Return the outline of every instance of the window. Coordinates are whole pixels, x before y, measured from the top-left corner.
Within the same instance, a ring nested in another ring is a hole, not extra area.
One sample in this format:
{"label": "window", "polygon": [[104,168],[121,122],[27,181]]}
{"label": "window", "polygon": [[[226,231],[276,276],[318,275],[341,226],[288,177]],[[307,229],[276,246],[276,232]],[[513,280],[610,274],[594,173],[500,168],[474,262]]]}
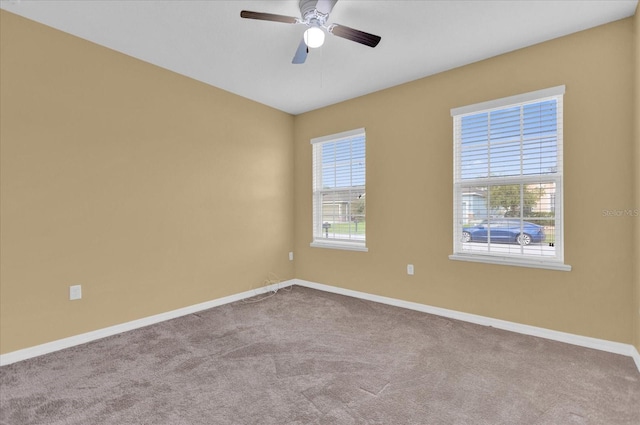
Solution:
{"label": "window", "polygon": [[366,177],[365,154],[365,131],[363,128],[310,140],[313,146],[313,241],[310,246],[366,251],[366,199],[365,185]]}
{"label": "window", "polygon": [[552,88],[450,110],[454,121],[454,252],[450,259],[566,270],[570,270],[570,266],[564,264],[563,247],[562,187],[563,177],[562,150],[564,85]]}

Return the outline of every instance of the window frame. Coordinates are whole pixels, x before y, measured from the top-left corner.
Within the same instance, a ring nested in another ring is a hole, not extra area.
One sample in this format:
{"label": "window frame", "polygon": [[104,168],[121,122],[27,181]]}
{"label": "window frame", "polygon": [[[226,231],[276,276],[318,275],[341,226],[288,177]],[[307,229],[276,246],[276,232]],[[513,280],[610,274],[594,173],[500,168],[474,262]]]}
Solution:
{"label": "window frame", "polygon": [[[467,261],[484,263],[570,271],[572,267],[564,263],[564,251],[563,166],[563,101],[565,85],[549,88],[451,109],[453,120],[453,238],[453,253],[448,258],[452,260]],[[528,104],[543,102],[552,99],[556,99],[556,154],[557,168],[555,173],[545,174],[521,174],[513,176],[486,177],[463,179],[462,176],[460,127],[462,118],[466,116],[503,110],[515,107],[523,107]],[[532,184],[555,184],[553,203],[555,226],[554,256],[525,256],[522,249],[518,255],[506,253],[491,254],[489,246],[487,254],[462,250],[462,211],[459,206],[463,204],[463,191],[464,187],[486,185],[488,189],[493,186],[517,184],[523,185]]]}
{"label": "window frame", "polygon": [[[365,127],[330,135],[314,138],[310,142],[312,146],[312,173],[313,177],[312,186],[312,213],[313,211],[312,238],[311,247],[336,249],[367,252],[366,239],[366,227],[363,239],[342,239],[328,238],[324,236],[323,222],[322,218],[323,202],[322,203],[323,195],[333,193],[344,191],[355,191],[365,193],[366,189],[366,136]],[[364,138],[364,165],[365,169],[363,185],[351,186],[344,188],[340,187],[330,188],[318,188],[317,186],[322,180],[322,160],[317,158],[323,146],[330,143],[334,143],[356,138],[361,136]]]}

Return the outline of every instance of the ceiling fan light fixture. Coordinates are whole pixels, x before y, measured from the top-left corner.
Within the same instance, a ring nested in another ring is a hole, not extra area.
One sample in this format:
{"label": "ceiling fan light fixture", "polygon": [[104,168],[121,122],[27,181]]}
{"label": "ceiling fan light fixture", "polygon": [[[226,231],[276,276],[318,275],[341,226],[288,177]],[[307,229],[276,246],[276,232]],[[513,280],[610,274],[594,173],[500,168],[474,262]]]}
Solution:
{"label": "ceiling fan light fixture", "polygon": [[381,40],[379,36],[335,23],[328,23],[329,16],[338,0],[299,0],[300,18],[275,14],[242,10],[240,14],[241,18],[284,23],[297,25],[301,24],[307,27],[299,43],[291,64],[304,64],[311,48],[317,48],[322,46],[327,32],[338,37],[371,47],[376,47]]}
{"label": "ceiling fan light fixture", "polygon": [[305,31],[303,36],[305,44],[310,48],[317,48],[323,45],[325,39],[325,35],[324,31],[320,28],[315,26],[312,26]]}

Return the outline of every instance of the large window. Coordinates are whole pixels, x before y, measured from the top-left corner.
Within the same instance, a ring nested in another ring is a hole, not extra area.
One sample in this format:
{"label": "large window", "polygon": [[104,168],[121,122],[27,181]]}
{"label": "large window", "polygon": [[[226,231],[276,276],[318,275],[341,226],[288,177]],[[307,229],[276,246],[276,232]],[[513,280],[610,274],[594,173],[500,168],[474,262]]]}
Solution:
{"label": "large window", "polygon": [[355,130],[313,139],[311,141],[313,148],[313,239],[312,246],[366,251],[366,200],[365,183],[366,179],[365,152],[365,132],[363,128]]}
{"label": "large window", "polygon": [[454,253],[451,259],[569,270],[570,266],[564,265],[563,248],[562,184],[563,178],[562,150],[563,106],[564,86],[552,88],[488,102],[452,109],[451,113],[454,120]]}

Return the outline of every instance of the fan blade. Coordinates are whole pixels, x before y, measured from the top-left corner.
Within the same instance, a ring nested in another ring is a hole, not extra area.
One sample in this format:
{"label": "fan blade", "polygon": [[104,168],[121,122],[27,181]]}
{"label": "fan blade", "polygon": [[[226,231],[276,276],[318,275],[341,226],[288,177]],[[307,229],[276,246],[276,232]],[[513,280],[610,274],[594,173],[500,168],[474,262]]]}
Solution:
{"label": "fan blade", "polygon": [[303,38],[300,43],[292,61],[293,64],[302,64],[305,62],[308,52],[308,48]]}
{"label": "fan blade", "polygon": [[365,45],[372,47],[376,47],[381,40],[380,36],[375,35],[358,30],[348,27],[336,24],[334,24],[327,30],[334,35]]}
{"label": "fan blade", "polygon": [[316,10],[321,13],[325,15],[331,14],[330,13],[338,0],[318,0],[316,6]]}
{"label": "fan blade", "polygon": [[266,13],[257,12],[242,10],[240,16],[243,18],[270,21],[286,23],[292,24],[296,24],[298,22],[298,18],[281,15]]}

